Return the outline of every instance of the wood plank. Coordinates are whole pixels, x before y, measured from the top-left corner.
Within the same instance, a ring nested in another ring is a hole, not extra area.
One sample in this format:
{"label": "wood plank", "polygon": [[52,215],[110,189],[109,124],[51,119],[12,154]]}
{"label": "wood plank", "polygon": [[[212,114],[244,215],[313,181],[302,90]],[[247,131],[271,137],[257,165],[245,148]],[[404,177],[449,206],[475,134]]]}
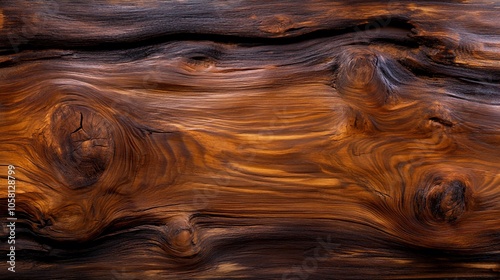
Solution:
{"label": "wood plank", "polygon": [[[7,1],[0,4],[0,173],[3,186],[7,184],[9,165],[14,165],[16,190],[15,274],[2,268],[0,279],[291,279],[500,278],[500,106],[499,3],[490,1],[446,2],[414,1],[410,3],[374,1],[335,2],[327,1],[62,1]],[[8,243],[8,190],[0,192],[0,215],[3,225],[2,240]],[[11,252],[6,243],[3,256]]]}

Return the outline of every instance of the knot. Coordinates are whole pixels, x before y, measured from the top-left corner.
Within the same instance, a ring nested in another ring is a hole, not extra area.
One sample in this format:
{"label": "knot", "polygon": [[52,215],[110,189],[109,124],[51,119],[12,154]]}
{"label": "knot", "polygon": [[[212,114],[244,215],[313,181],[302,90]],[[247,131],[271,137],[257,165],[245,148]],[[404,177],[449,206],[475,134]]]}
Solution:
{"label": "knot", "polygon": [[98,221],[98,220],[90,216],[90,211],[83,206],[75,203],[68,204],[65,204],[58,207],[49,212],[50,214],[43,217],[40,221],[36,231],[42,235],[58,241],[72,241],[81,242],[86,241],[96,236],[101,231],[101,226]]}
{"label": "knot", "polygon": [[54,161],[65,176],[68,186],[73,189],[80,188],[92,185],[97,182],[110,163],[114,148],[113,138],[111,134],[111,125],[103,116],[84,107],[78,106],[66,106],[56,109],[52,116],[51,123],[51,135],[48,136],[55,157]]}
{"label": "knot", "polygon": [[189,257],[197,253],[197,235],[195,229],[191,224],[188,217],[180,216],[175,216],[169,221],[164,228],[165,241],[167,245],[165,249],[167,251],[171,254],[177,257]]}
{"label": "knot", "polygon": [[277,15],[271,16],[264,19],[261,23],[259,29],[264,32],[273,34],[278,35],[282,35],[288,31],[293,30],[295,27],[294,23],[290,17],[286,15],[279,14]]}
{"label": "knot", "polygon": [[467,211],[471,197],[469,188],[465,180],[456,178],[455,179],[436,177],[423,188],[417,191],[415,199],[416,214],[420,220],[424,220],[438,222],[444,222],[451,223],[456,221]]}
{"label": "knot", "polygon": [[[338,91],[343,98],[355,104],[359,107],[364,109],[377,108],[384,105],[388,99],[389,89],[388,79],[383,78],[384,72],[380,68],[385,66],[385,64],[380,65],[378,55],[368,50],[360,49],[346,51],[339,57],[339,67],[335,85]],[[385,72],[391,71],[393,69],[385,69]]]}

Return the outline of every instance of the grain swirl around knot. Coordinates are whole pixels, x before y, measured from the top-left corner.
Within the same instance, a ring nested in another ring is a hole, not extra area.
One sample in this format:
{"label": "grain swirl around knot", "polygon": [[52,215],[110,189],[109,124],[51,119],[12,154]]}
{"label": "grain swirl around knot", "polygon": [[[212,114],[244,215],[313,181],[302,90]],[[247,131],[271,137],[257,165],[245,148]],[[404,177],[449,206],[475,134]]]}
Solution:
{"label": "grain swirl around knot", "polygon": [[[500,85],[498,9],[492,1],[455,1],[444,4],[436,1],[297,1],[127,1],[17,1],[0,1],[0,179],[6,181],[6,165],[16,165],[16,279],[319,279],[498,278],[500,271],[500,175]],[[6,215],[8,192],[0,192],[0,219]],[[0,239],[10,238],[4,225]]]}

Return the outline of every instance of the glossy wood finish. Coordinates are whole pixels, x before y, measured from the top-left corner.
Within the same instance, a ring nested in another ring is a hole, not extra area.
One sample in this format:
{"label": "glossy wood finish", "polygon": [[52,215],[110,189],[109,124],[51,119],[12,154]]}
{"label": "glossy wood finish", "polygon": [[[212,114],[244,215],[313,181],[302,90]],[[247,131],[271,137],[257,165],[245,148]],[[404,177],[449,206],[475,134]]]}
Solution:
{"label": "glossy wood finish", "polygon": [[[16,212],[16,274],[1,270],[0,279],[313,279],[494,278],[500,276],[500,25],[500,5],[493,1],[451,1],[446,4],[424,1],[229,1],[7,1],[0,3],[0,157],[2,184],[6,181],[7,164],[17,166]],[[7,191],[1,192],[0,215],[4,224],[7,213]],[[4,228],[1,240],[6,240],[9,232]]]}

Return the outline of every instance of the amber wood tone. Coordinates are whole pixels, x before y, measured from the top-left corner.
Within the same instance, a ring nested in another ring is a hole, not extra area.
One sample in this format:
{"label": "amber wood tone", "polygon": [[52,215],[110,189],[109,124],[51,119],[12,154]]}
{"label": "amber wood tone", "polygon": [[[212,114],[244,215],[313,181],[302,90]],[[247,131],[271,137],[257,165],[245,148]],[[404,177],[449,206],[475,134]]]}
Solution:
{"label": "amber wood tone", "polygon": [[[500,3],[496,1],[263,1],[259,0],[31,1],[0,1],[0,207],[2,250],[0,279],[459,279],[500,278]],[[16,167],[16,273],[7,270],[7,176],[8,164]]]}

